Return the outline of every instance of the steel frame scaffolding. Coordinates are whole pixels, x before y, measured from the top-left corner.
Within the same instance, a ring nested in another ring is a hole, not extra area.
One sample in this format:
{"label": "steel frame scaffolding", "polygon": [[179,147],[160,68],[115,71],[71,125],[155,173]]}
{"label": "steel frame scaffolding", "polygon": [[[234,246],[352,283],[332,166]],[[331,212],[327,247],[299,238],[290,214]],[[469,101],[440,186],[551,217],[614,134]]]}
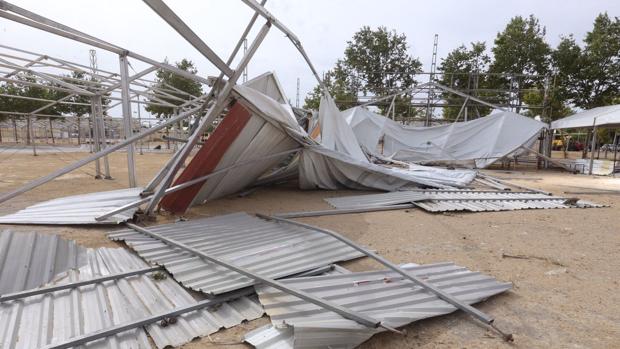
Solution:
{"label": "steel frame scaffolding", "polygon": [[[368,93],[368,91],[358,91],[356,99],[336,100],[337,103],[345,108],[361,105],[371,104],[384,107],[386,116],[406,122],[417,121],[423,122],[425,126],[430,126],[433,122],[437,123],[454,122],[434,114],[435,109],[452,108],[459,108],[459,113],[456,121],[461,120],[466,121],[481,117],[479,109],[490,104],[499,109],[513,111],[518,113],[524,110],[549,115],[552,111],[549,101],[549,97],[555,87],[555,76],[548,76],[525,74],[473,72],[469,73],[440,72],[432,71],[408,74],[413,81],[421,81],[428,80],[427,83],[418,84],[409,89],[403,89],[399,87],[381,86],[373,88],[382,92],[378,94]],[[526,104],[523,100],[524,95],[533,92],[541,92],[544,97],[541,104]],[[481,88],[479,82],[481,78],[500,80],[504,82],[499,87],[491,88]],[[402,72],[375,72],[382,75],[384,80],[390,80],[392,75],[402,75]],[[397,116],[394,110],[405,103],[408,108],[405,115]],[[447,97],[452,93],[438,87],[442,86],[461,93],[460,97]],[[520,88],[524,79],[533,81],[532,85],[537,87]],[[455,81],[460,79],[467,81],[467,88],[458,88]],[[398,102],[394,96],[405,95],[408,100]],[[360,77],[352,75],[348,77],[351,81],[361,81]]]}
{"label": "steel frame scaffolding", "polygon": [[[200,104],[197,100],[200,96],[194,96],[163,83],[158,83],[151,78],[145,77],[157,70],[158,66],[151,66],[134,75],[130,76],[127,68],[129,63],[126,56],[119,56],[120,73],[98,69],[95,71],[85,65],[50,56],[0,44],[0,82],[9,85],[35,87],[50,91],[62,92],[67,94],[55,100],[7,94],[0,94],[0,98],[32,100],[45,104],[27,113],[0,109],[0,114],[10,116],[16,129],[15,119],[26,119],[27,139],[36,155],[36,140],[34,136],[34,124],[41,119],[46,119],[50,126],[49,131],[54,142],[52,120],[73,120],[79,132],[82,115],[53,115],[44,113],[56,105],[69,105],[90,106],[90,111],[88,119],[91,152],[98,152],[107,146],[106,136],[108,129],[105,122],[115,118],[123,120],[124,139],[129,137],[142,126],[132,118],[131,105],[145,105],[170,107],[183,111]],[[130,187],[136,187],[133,143],[127,148],[129,180]],[[104,172],[103,177],[99,158],[95,162],[96,178],[111,178],[107,156],[103,158]],[[123,117],[109,117],[108,112],[121,104]],[[82,96],[90,99],[90,103],[72,102],[71,97]],[[78,73],[83,75],[83,79],[77,79],[67,74]],[[178,105],[169,102],[171,99],[183,103]],[[108,105],[103,105],[103,99],[113,102]],[[17,141],[17,131],[15,130],[15,141]]]}
{"label": "steel frame scaffolding", "polygon": [[[0,203],[17,196],[122,148],[126,147],[129,172],[129,186],[136,186],[133,154],[133,145],[142,138],[194,115],[197,119],[188,138],[146,188],[144,194],[148,196],[146,214],[154,213],[163,195],[173,190],[170,186],[178,171],[207,128],[225,110],[233,96],[232,89],[268,33],[272,26],[284,33],[298,50],[316,78],[324,94],[330,95],[297,37],[283,24],[264,8],[265,0],[260,4],[254,0],[241,0],[253,10],[254,14],[226,63],[161,0],[143,0],[147,5],[221,71],[217,79],[206,79],[124,49],[8,3],[0,0],[0,16],[26,25],[109,51],[119,56],[120,76],[105,71],[88,73],[96,82],[79,84],[73,81],[66,82],[62,76],[34,70],[45,58],[30,60],[21,66],[0,58],[0,67],[8,67],[12,75],[25,71],[71,94],[91,97],[94,130],[96,134],[104,131],[96,120],[102,119],[103,109],[101,100],[107,93],[120,92],[125,140],[113,145],[95,149],[95,153],[66,167],[31,182],[22,187],[0,196]],[[134,134],[131,125],[131,104],[139,102],[133,99],[131,95],[164,96],[162,88],[149,89],[142,77],[157,69],[165,69],[208,85],[212,88],[207,94],[194,98],[178,107],[176,115],[152,128]],[[126,223],[131,229],[255,280],[339,314],[370,328],[382,327],[393,332],[400,332],[373,318],[337,304],[285,285],[279,281],[257,274],[223,259],[213,256],[134,224]],[[343,241],[426,288],[471,315],[489,325],[501,333],[493,324],[493,318],[457,300],[428,284],[404,272],[397,266],[335,233],[320,230],[324,233]],[[115,333],[156,321],[171,314],[162,314],[133,323],[122,325],[51,347],[64,348],[80,344]],[[231,67],[233,60],[254,24],[260,16],[266,21],[249,45],[236,67]],[[129,57],[152,65],[147,69],[130,77],[128,72]],[[80,72],[81,67],[62,61],[58,64]],[[194,306],[191,310],[214,304],[211,302],[204,302]],[[272,218],[288,224],[300,224],[276,218]],[[173,315],[190,310],[181,308]],[[433,88],[435,83],[430,83],[426,88]],[[135,86],[140,86],[144,90],[138,90]],[[62,103],[62,100],[49,103]],[[45,109],[31,112],[37,113]]]}

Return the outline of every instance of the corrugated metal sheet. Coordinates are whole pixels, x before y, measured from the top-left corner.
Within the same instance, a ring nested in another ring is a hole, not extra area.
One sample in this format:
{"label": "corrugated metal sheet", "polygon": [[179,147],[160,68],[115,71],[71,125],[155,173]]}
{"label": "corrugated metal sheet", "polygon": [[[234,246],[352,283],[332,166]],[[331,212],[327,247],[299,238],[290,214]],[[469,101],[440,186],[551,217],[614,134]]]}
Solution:
{"label": "corrugated metal sheet", "polygon": [[281,328],[277,328],[272,325],[265,325],[248,332],[244,337],[245,342],[250,344],[257,349],[294,349],[294,341],[293,328],[289,327]]}
{"label": "corrugated metal sheet", "polygon": [[[290,225],[285,225],[251,216],[245,213],[235,213],[226,215],[191,221],[147,227],[149,230],[240,266],[273,279],[292,275],[336,262],[362,257],[362,254],[343,243],[327,235],[311,230]],[[157,240],[131,230],[110,233],[109,238],[113,240],[123,240],[142,257],[151,262],[164,265],[174,278],[188,288],[212,294],[218,294],[253,285],[254,281],[227,269],[205,261],[177,248],[173,248]]]}
{"label": "corrugated metal sheet", "polygon": [[[392,327],[400,327],[417,320],[449,313],[455,311],[455,307],[393,272],[385,271],[367,272],[288,279],[282,280],[285,284],[326,299],[379,320]],[[336,314],[269,287],[256,286],[260,300],[275,327],[292,326],[294,335],[294,346],[300,348],[355,347],[380,330],[370,329]],[[472,304],[510,289],[513,285],[497,281],[493,278],[450,263],[440,263],[420,266],[407,265],[402,267],[411,273],[439,287],[464,302]],[[267,342],[272,338],[280,338],[277,333],[267,333],[261,338]],[[258,338],[254,332],[254,339]]]}
{"label": "corrugated metal sheet", "polygon": [[339,209],[345,209],[363,207],[373,207],[395,205],[405,203],[412,203],[417,206],[431,212],[458,211],[497,211],[531,209],[570,208],[575,207],[585,208],[590,207],[604,207],[587,201],[580,200],[575,203],[567,203],[567,198],[546,195],[538,193],[526,192],[455,190],[408,190],[385,193],[329,198],[324,199],[332,206]]}
{"label": "corrugated metal sheet", "polygon": [[11,293],[38,287],[50,281],[59,274],[86,264],[86,249],[78,246],[74,241],[62,239],[57,235],[32,233],[34,232],[20,233],[5,230],[0,233],[0,294]]}
{"label": "corrugated metal sheet", "polygon": [[[53,343],[60,343],[70,338],[134,320],[138,320],[155,313],[159,313],[198,302],[171,278],[156,280],[147,275],[138,275],[119,280],[62,291],[40,296],[33,296],[20,301],[13,301],[0,304],[0,347],[9,349],[18,348],[36,348]],[[262,316],[263,310],[256,301],[246,297],[233,302],[225,303],[214,310],[199,310],[179,316],[175,324],[163,328],[158,324],[146,326],[148,333],[158,348],[181,345],[197,337],[209,335],[225,327],[231,327],[246,319],[253,319]],[[87,279],[147,267],[146,263],[125,249],[88,249],[88,265],[68,274],[60,283]],[[144,330],[139,328],[90,343],[87,348],[152,348]]]}
{"label": "corrugated metal sheet", "polygon": [[37,204],[26,208],[15,213],[0,217],[0,223],[11,224],[60,224],[64,225],[71,224],[117,224],[131,219],[137,208],[130,209],[101,221],[94,220],[96,217],[127,204],[140,199],[140,194],[143,188],[130,188],[118,190],[77,195],[55,199]]}
{"label": "corrugated metal sheet", "polygon": [[[246,102],[240,99],[229,111],[227,115],[174,183],[176,185],[204,176],[215,171],[220,170],[251,159],[257,159],[289,150],[299,147],[296,141],[286,134],[277,120],[267,120],[256,113],[250,112]],[[191,206],[200,204],[208,200],[235,193],[254,183],[260,177],[290,155],[286,154],[279,157],[268,158],[264,161],[240,166],[218,174],[208,179],[203,183],[192,186],[173,194],[169,195],[162,200],[162,207],[172,212],[180,213],[185,211]],[[276,77],[273,73],[266,73],[250,81],[243,85],[271,97],[279,103],[287,103]],[[292,110],[290,110],[289,121],[296,124]]]}

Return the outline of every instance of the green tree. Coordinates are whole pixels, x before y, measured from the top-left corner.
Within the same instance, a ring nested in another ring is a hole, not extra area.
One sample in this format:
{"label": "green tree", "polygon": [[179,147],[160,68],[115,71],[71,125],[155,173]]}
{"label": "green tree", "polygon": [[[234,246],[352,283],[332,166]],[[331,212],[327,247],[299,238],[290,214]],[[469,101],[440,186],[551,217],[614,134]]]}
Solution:
{"label": "green tree", "polygon": [[[551,50],[545,39],[546,30],[532,14],[527,19],[520,16],[513,17],[503,31],[497,34],[492,50],[494,57],[489,70],[493,74],[489,82],[492,87],[507,89],[512,87],[521,90],[532,88],[542,88],[545,82],[530,75],[544,76],[550,72],[550,56]],[[514,97],[519,106],[524,98],[521,94],[511,97],[506,95],[500,97],[505,102]],[[512,78],[505,75],[513,76]]]}
{"label": "green tree", "polygon": [[572,37],[564,38],[554,53],[554,63],[561,81],[559,89],[564,97],[577,107],[587,109],[612,104],[614,99],[620,95],[620,21],[616,16],[613,20],[605,13],[597,16],[594,22],[592,31],[588,32],[584,40],[585,45],[582,50]]}
{"label": "green tree", "polygon": [[[330,70],[323,75],[323,82],[331,95],[340,109],[344,109],[357,104],[358,98],[357,93],[351,89],[352,82],[348,81],[352,78],[342,65],[342,61],[338,61],[334,69]],[[305,99],[304,109],[318,110],[322,94],[321,88],[317,85],[308,95]]]}
{"label": "green tree", "polygon": [[[488,74],[479,75],[487,71],[491,59],[486,53],[486,44],[483,42],[474,42],[469,49],[464,45],[462,45],[450,52],[442,61],[438,69],[442,74],[439,83],[466,93],[475,96],[479,95],[476,89],[484,89],[488,84]],[[466,99],[448,92],[444,92],[441,96],[444,101],[449,105],[462,105]],[[462,108],[459,106],[454,107],[448,106],[443,109],[443,118],[450,120],[454,120]],[[490,112],[490,108],[476,105],[475,112],[483,116]]]}
{"label": "green tree", "polygon": [[[366,96],[384,96],[411,88],[417,83],[413,76],[421,71],[421,62],[409,53],[409,48],[405,34],[400,34],[393,30],[389,30],[385,27],[379,27],[374,30],[366,25],[359,30],[347,44],[344,54],[344,58],[338,61],[334,69],[330,70],[329,77],[331,81],[327,85],[330,91],[334,90],[336,96],[342,96],[353,103],[357,103],[357,98],[351,98],[360,94]],[[409,111],[410,95],[405,93],[397,104],[396,115],[402,115]],[[306,99],[305,108],[311,108],[317,106],[321,95],[319,89],[315,88]],[[384,113],[389,106],[379,106]],[[345,103],[339,103],[342,107]]]}
{"label": "green tree", "polygon": [[[166,93],[176,97],[174,98],[160,95],[158,98],[176,106],[180,105],[203,94],[202,89],[202,85],[198,82],[173,73],[167,70],[159,69],[156,73],[156,81],[153,86],[159,87],[166,90]],[[174,113],[175,108],[166,106],[154,105],[149,105],[144,109],[158,118],[170,118]],[[197,74],[197,70],[192,61],[183,58],[181,61],[175,63],[176,67],[192,74]],[[157,100],[150,97],[149,101],[153,103],[161,103]],[[179,93],[177,90],[184,91]]]}

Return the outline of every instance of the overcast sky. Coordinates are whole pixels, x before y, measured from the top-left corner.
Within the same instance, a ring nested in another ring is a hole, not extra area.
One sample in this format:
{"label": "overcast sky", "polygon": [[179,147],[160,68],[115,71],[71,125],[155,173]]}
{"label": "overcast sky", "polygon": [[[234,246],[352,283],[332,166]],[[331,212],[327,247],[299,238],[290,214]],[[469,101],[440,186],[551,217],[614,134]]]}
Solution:
{"label": "overcast sky", "polygon": [[[598,13],[606,12],[611,16],[620,16],[620,1],[616,0],[533,0],[495,1],[485,0],[463,1],[335,0],[269,0],[265,6],[299,37],[319,73],[330,69],[338,58],[342,57],[346,43],[361,26],[385,26],[407,35],[411,53],[422,61],[425,71],[430,69],[434,33],[439,35],[438,53],[440,58],[459,45],[475,41],[486,41],[490,48],[495,37],[512,16],[534,14],[547,29],[547,41],[555,47],[561,35],[573,33],[580,43]],[[214,67],[140,0],[60,0],[52,1],[30,0],[12,0],[17,5],[153,59],[177,61],[185,57],[195,62],[202,76],[217,75]],[[251,10],[238,0],[166,0],[168,5],[225,60],[228,56],[252,14]],[[268,71],[276,71],[291,101],[295,103],[296,79],[301,78],[301,100],[316,82],[301,57],[289,42],[276,28],[272,29],[249,66],[249,77]],[[88,51],[90,47],[0,18],[0,44],[7,45],[43,53],[88,65]],[[118,71],[118,57],[98,49],[99,68]],[[133,62],[133,67],[137,70],[146,66]],[[254,34],[265,21],[260,20],[255,27]]]}

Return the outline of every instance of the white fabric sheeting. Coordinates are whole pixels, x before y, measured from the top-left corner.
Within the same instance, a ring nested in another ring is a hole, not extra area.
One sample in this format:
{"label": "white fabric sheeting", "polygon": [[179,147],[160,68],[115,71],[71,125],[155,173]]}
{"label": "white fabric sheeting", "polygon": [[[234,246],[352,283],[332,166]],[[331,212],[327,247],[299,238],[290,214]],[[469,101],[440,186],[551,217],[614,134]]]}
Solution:
{"label": "white fabric sheeting", "polygon": [[[542,129],[546,128],[547,124],[535,120],[512,112],[502,112],[467,122],[462,122],[430,127],[406,127],[378,114],[357,107],[345,111],[359,141],[370,151],[379,152],[377,148],[379,141],[383,136],[383,148],[380,152],[385,155],[397,160],[420,163],[455,164],[480,168],[485,168],[494,162],[519,150],[522,145],[529,146],[535,141]],[[379,132],[370,129],[376,127],[382,127]]]}
{"label": "white fabric sheeting", "polygon": [[242,86],[235,86],[235,93],[240,98],[243,105],[275,126],[282,129],[298,143],[306,148],[301,152],[299,169],[300,187],[306,189],[339,189],[344,188],[394,190],[407,185],[422,185],[441,188],[448,186],[464,186],[471,182],[475,176],[474,171],[451,171],[443,173],[434,168],[418,167],[411,171],[373,164],[366,157],[362,151],[351,128],[332,100],[321,100],[321,124],[323,131],[321,145],[312,139],[297,123],[289,107],[258,91]]}
{"label": "white fabric sheeting", "polygon": [[355,134],[349,125],[331,97],[322,96],[319,109],[319,120],[321,127],[321,144],[328,149],[337,151],[348,155],[357,160],[367,160],[357,141]]}
{"label": "white fabric sheeting", "polygon": [[598,107],[563,118],[552,122],[551,125],[551,129],[582,128],[590,128],[594,126],[603,126],[620,125],[620,105],[612,105],[610,106]]}

